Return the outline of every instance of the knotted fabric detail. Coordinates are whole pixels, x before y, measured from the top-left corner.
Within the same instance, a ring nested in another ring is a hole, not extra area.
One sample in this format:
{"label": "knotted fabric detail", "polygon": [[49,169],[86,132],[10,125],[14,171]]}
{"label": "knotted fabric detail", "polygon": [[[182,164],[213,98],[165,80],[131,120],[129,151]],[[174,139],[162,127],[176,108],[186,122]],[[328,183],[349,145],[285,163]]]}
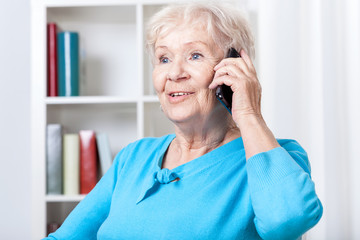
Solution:
{"label": "knotted fabric detail", "polygon": [[145,182],[145,183],[137,200],[136,204],[139,204],[141,201],[155,193],[162,185],[163,184],[167,184],[173,181],[178,178],[179,178],[177,174],[166,168],[158,170],[158,171],[153,173],[153,175],[149,175]]}
{"label": "knotted fabric detail", "polygon": [[162,168],[164,169],[159,170],[155,176],[155,180],[162,184],[167,184],[176,179],[177,178],[178,178],[177,174],[166,168]]}

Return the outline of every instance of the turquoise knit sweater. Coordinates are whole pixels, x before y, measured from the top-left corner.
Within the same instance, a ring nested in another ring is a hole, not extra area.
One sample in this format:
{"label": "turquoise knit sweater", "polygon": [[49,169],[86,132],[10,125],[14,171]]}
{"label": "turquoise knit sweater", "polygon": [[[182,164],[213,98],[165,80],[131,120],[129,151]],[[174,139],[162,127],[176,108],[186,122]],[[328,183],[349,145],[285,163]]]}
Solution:
{"label": "turquoise knit sweater", "polygon": [[278,140],[281,147],[256,155],[246,161],[242,138],[236,139],[194,160],[170,170],[161,168],[163,156],[175,135],[168,135],[160,138],[146,138],[130,144],[117,155],[112,166],[95,187],[76,207],[58,230],[45,239],[87,239],[109,240],[114,239],[146,240],[171,239],[179,240],[200,239],[296,239],[318,222],[322,214],[322,206],[315,192],[314,184],[310,176],[310,168],[306,153],[295,140]]}

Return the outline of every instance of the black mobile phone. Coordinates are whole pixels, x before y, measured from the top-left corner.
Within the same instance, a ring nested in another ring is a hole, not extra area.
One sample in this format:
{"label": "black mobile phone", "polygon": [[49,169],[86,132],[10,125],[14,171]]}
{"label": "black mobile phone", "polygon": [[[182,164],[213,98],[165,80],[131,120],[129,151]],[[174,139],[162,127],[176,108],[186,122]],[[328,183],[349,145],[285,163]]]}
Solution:
{"label": "black mobile phone", "polygon": [[[232,99],[233,93],[230,87],[224,84],[225,85],[218,86],[215,93],[217,98],[222,104],[229,112],[231,115]],[[226,58],[236,58],[241,57],[239,53],[234,48],[230,48],[226,56]]]}

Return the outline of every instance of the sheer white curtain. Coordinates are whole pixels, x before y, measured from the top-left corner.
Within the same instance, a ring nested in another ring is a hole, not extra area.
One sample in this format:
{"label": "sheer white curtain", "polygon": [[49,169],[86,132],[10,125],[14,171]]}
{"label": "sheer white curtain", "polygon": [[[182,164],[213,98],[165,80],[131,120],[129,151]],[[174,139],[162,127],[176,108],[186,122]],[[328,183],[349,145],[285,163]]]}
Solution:
{"label": "sheer white curtain", "polygon": [[312,177],[315,182],[317,191],[324,206],[324,215],[319,224],[307,234],[306,239],[360,239],[360,139],[360,62],[360,4],[358,0],[257,0],[244,0],[240,3],[251,9],[255,8],[258,19],[257,26],[257,63],[259,78],[263,88],[263,114],[268,124],[278,138],[296,138],[307,151],[312,165]]}

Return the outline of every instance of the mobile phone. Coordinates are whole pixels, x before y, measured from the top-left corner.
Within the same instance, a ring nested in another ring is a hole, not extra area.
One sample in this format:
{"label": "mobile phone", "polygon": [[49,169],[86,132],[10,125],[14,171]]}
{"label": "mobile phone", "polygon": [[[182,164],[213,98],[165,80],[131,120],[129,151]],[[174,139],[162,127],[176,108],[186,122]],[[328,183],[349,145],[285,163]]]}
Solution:
{"label": "mobile phone", "polygon": [[[225,85],[218,86],[215,93],[217,98],[222,104],[229,112],[231,115],[232,100],[233,92],[230,87],[224,84]],[[226,58],[236,58],[241,57],[239,53],[234,48],[230,48],[226,56]]]}

